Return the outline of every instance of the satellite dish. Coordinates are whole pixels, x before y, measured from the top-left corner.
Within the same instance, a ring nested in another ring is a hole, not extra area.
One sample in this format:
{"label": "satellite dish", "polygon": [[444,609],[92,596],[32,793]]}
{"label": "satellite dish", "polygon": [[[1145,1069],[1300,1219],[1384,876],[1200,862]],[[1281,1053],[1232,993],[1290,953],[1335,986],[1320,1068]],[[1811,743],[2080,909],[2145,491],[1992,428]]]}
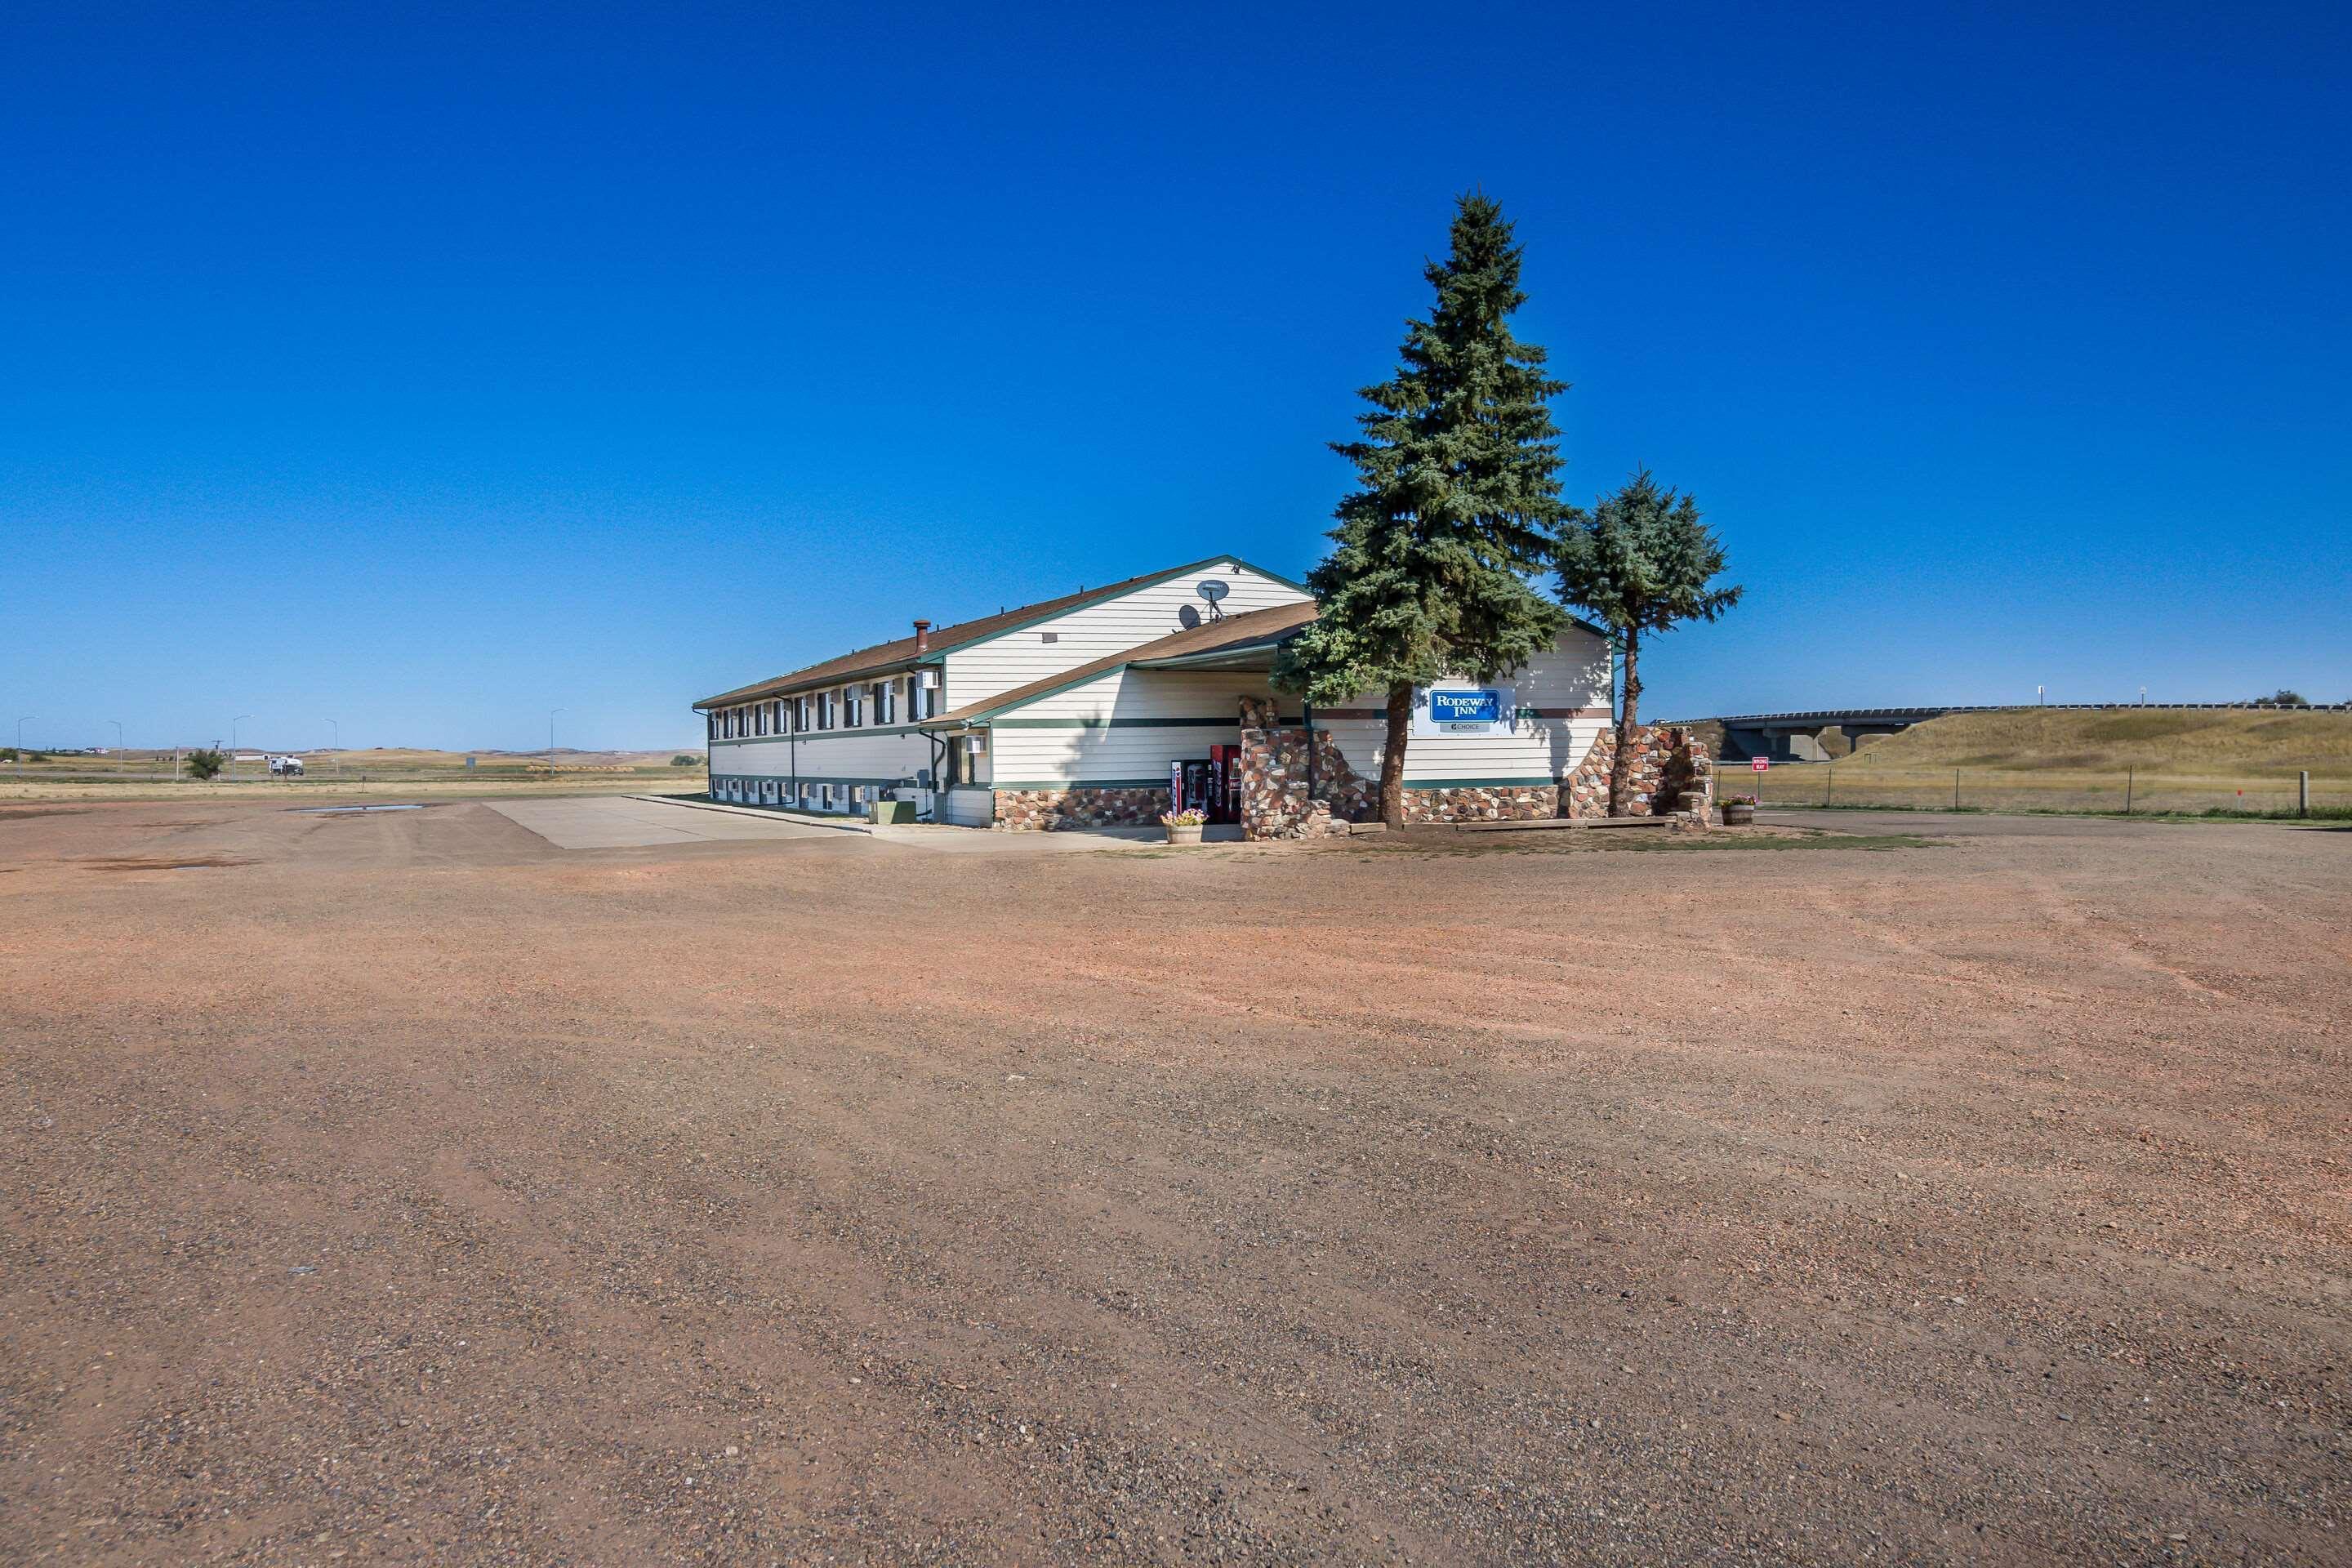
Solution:
{"label": "satellite dish", "polygon": [[1202,624],[1202,616],[1193,606],[1187,605],[1179,606],[1178,615],[1180,625],[1186,629],[1194,629]]}
{"label": "satellite dish", "polygon": [[1214,578],[1202,581],[1196,586],[1196,594],[1209,604],[1213,618],[1222,618],[1220,603],[1230,592],[1229,584]]}

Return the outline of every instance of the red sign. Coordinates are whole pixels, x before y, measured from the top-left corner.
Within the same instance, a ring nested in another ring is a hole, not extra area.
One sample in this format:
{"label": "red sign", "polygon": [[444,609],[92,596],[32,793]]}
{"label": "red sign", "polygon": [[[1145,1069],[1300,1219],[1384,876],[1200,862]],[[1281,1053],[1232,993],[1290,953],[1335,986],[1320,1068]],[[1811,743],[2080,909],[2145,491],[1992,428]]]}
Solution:
{"label": "red sign", "polygon": [[1759,756],[1751,759],[1751,768],[1753,772],[1761,773],[1767,771],[1769,765],[1769,758]]}

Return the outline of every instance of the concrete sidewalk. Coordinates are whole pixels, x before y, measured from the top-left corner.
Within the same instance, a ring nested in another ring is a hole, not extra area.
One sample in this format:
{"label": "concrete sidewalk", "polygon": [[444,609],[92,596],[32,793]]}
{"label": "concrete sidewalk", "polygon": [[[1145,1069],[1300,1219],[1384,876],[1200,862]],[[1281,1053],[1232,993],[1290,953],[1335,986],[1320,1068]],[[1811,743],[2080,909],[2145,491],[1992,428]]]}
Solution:
{"label": "concrete sidewalk", "polygon": [[574,796],[483,803],[493,810],[564,850],[627,847],[728,840],[839,839],[838,828],[801,823],[762,813],[686,809],[678,803],[625,796]]}

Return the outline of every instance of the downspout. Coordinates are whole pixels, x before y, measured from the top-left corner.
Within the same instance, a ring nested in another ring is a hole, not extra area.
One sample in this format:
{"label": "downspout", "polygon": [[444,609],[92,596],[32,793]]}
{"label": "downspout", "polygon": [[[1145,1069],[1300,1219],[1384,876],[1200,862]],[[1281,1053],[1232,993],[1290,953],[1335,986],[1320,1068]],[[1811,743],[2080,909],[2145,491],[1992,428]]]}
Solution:
{"label": "downspout", "polygon": [[1309,805],[1316,799],[1316,756],[1315,735],[1311,703],[1302,700],[1303,720],[1307,748],[1306,771]]}

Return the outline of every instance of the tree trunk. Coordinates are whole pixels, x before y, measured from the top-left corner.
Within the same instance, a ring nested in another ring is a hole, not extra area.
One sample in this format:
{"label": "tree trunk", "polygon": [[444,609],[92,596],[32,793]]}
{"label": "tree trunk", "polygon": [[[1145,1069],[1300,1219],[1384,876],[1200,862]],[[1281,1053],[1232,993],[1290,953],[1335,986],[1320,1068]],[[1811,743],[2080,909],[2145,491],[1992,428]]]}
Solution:
{"label": "tree trunk", "polygon": [[1404,763],[1412,707],[1413,687],[1409,683],[1398,683],[1389,688],[1386,705],[1386,738],[1382,756],[1380,792],[1381,817],[1391,829],[1400,828],[1404,825],[1403,807]]}
{"label": "tree trunk", "polygon": [[1620,716],[1616,729],[1616,742],[1612,763],[1609,795],[1609,816],[1617,817],[1628,816],[1627,800],[1634,738],[1638,729],[1638,707],[1641,685],[1638,674],[1638,629],[1629,629],[1625,639],[1623,689]]}

